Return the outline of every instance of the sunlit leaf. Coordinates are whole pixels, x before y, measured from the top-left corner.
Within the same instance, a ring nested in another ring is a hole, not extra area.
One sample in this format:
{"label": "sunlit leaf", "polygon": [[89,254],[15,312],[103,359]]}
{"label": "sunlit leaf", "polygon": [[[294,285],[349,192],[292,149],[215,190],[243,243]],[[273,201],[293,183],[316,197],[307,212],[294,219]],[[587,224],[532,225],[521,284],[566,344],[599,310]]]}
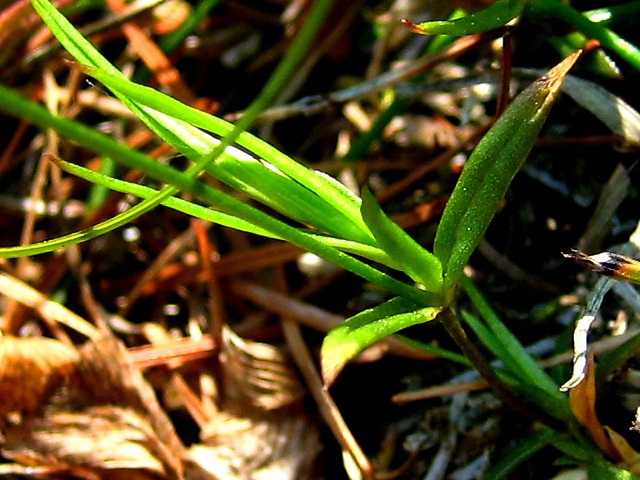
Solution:
{"label": "sunlit leaf", "polygon": [[446,290],[456,284],[469,257],[482,238],[513,178],[525,160],[559,92],[564,78],[579,56],[580,52],[576,52],[533,83],[516,98],[478,144],[466,164],[459,180],[447,204],[435,237],[434,252],[444,267]]}
{"label": "sunlit leaf", "polygon": [[430,21],[418,24],[413,24],[405,20],[405,24],[415,33],[426,35],[435,35],[439,34],[461,36],[484,32],[502,27],[521,14],[527,2],[526,0],[497,0],[490,7],[468,16],[453,20],[437,21]]}
{"label": "sunlit leaf", "polygon": [[415,241],[383,212],[370,192],[366,189],[363,193],[362,215],[367,225],[384,251],[396,262],[398,266],[414,280],[423,285],[426,290],[437,293],[442,290],[442,268],[438,259]]}
{"label": "sunlit leaf", "polygon": [[402,298],[395,298],[379,306],[364,311],[347,320],[342,324],[330,331],[323,341],[321,352],[321,368],[323,378],[326,384],[331,384],[335,379],[346,363],[362,351],[376,342],[410,326],[433,320],[442,309],[441,307],[435,307],[419,308],[414,304]]}

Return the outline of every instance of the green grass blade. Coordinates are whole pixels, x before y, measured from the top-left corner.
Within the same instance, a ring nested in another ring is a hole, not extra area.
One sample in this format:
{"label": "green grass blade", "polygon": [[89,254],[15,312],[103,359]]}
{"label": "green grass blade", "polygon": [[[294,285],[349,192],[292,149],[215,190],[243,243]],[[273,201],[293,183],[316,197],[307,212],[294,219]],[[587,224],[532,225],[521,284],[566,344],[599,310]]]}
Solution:
{"label": "green grass blade", "polygon": [[[434,296],[397,280],[362,262],[340,251],[316,237],[309,235],[266,215],[262,212],[197,181],[193,176],[157,162],[146,156],[125,146],[98,132],[75,122],[52,114],[40,106],[23,98],[0,84],[0,110],[25,120],[43,129],[53,128],[64,137],[102,155],[108,156],[130,168],[138,168],[146,172],[151,177],[162,182],[171,182],[182,191],[190,193],[203,202],[220,211],[234,215],[294,244],[360,276],[398,295],[411,299],[419,305],[433,305],[438,301]],[[0,250],[0,258],[12,258],[16,253],[12,247]],[[141,203],[137,208],[143,208]]]}
{"label": "green grass blade", "polygon": [[428,292],[441,293],[442,289],[442,268],[438,259],[412,239],[409,235],[383,213],[372,194],[367,190],[363,190],[362,215],[370,230],[374,235],[381,248],[399,265],[401,269],[415,281],[423,285]]}
{"label": "green grass blade", "polygon": [[[163,205],[185,214],[228,227],[254,234],[276,239],[281,238],[267,230],[258,227],[253,223],[245,221],[237,216],[219,211],[175,197],[171,197],[162,202]],[[138,184],[117,179],[62,160],[56,159],[55,163],[65,171],[84,179],[98,186],[146,199],[158,193],[155,189]],[[392,268],[399,269],[393,260],[378,248],[346,240],[305,232],[308,236],[327,245],[348,253],[356,254]]]}
{"label": "green grass blade", "polygon": [[504,26],[510,21],[521,14],[528,0],[496,0],[491,6],[478,12],[458,19],[441,21],[430,21],[418,24],[408,24],[409,28],[415,33],[426,35],[433,35],[438,34],[458,36],[462,36],[479,33],[499,28]]}
{"label": "green grass blade", "polygon": [[549,428],[546,428],[520,441],[514,446],[502,452],[500,456],[500,460],[491,467],[484,477],[485,480],[499,480],[507,478],[510,472],[523,462],[531,457],[542,449],[552,444],[553,441],[559,438],[561,434]]}
{"label": "green grass blade", "polygon": [[496,354],[510,370],[514,371],[523,381],[536,386],[544,390],[550,395],[565,398],[558,392],[558,386],[544,370],[540,367],[532,356],[528,354],[522,345],[495,313],[486,300],[472,282],[466,276],[461,279],[462,287],[474,306],[479,312],[495,340],[500,346]]}
{"label": "green grass blade", "polygon": [[635,45],[621,37],[614,32],[604,26],[589,20],[585,15],[559,0],[531,0],[529,6],[529,13],[539,18],[541,22],[547,21],[547,16],[556,17],[568,23],[579,31],[586,37],[598,40],[602,46],[610,50],[631,65],[635,70],[640,71],[640,50]]}
{"label": "green grass blade", "polygon": [[[257,157],[266,161],[296,182],[322,198],[327,204],[331,205],[346,217],[345,221],[355,224],[361,231],[366,232],[367,228],[362,219],[359,211],[361,200],[344,186],[330,177],[312,171],[295,161],[264,141],[244,131],[237,139],[237,144],[249,151]],[[138,85],[124,78],[94,69],[87,69],[87,73],[95,78],[113,90],[143,105],[222,137],[232,131],[233,125],[226,121],[186,105],[162,93],[148,87]]]}
{"label": "green grass blade", "polygon": [[640,476],[634,474],[629,471],[612,464],[601,458],[596,458],[594,462],[590,463],[588,470],[588,480],[640,480]]}
{"label": "green grass blade", "polygon": [[123,226],[131,222],[136,218],[148,212],[177,192],[176,188],[168,187],[154,195],[154,202],[143,202],[101,223],[88,228],[75,232],[71,234],[32,244],[10,247],[0,247],[0,258],[19,258],[51,252],[58,249],[67,247],[81,243],[105,234],[115,229]]}
{"label": "green grass blade", "polygon": [[[278,238],[269,232],[241,219],[236,216],[225,213],[172,196],[162,201],[162,205],[188,215],[220,225],[254,234],[272,238]],[[62,160],[57,158],[54,163],[63,170],[67,172],[110,190],[132,195],[145,199],[149,198],[157,194],[158,190],[143,185],[114,178]]]}

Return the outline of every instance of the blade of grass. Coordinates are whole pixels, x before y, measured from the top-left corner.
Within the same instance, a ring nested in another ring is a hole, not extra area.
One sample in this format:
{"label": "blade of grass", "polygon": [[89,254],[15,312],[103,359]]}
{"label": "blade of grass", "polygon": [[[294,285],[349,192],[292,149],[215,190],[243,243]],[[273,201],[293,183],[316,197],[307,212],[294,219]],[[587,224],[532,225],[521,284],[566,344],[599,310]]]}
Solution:
{"label": "blade of grass", "polygon": [[[253,223],[247,222],[236,216],[222,212],[175,197],[171,197],[161,203],[162,205],[172,208],[185,214],[228,227],[254,234],[276,239],[282,239],[269,231],[258,227]],[[65,171],[102,187],[146,199],[159,192],[155,189],[138,184],[114,178],[56,158],[55,163]],[[378,248],[346,240],[304,232],[309,236],[325,244],[345,252],[359,255],[395,269],[400,269],[391,258]]]}
{"label": "blade of grass", "polygon": [[[254,100],[236,126],[229,132],[218,146],[211,154],[205,164],[214,159],[236,140],[241,133],[248,128],[259,114],[275,97],[295,71],[299,62],[303,59],[332,4],[330,0],[322,0],[314,3],[308,14],[307,18],[291,46],[258,97]],[[97,52],[89,42],[46,0],[33,0],[34,7],[70,54],[82,63],[99,69],[119,78],[125,78],[122,74]],[[169,129],[163,125],[172,120],[161,115],[158,122],[158,113],[141,106],[123,95],[119,95],[120,99],[142,120],[154,131],[159,134],[172,145],[182,145],[181,151],[186,152],[192,147],[183,141],[184,132],[176,136],[175,129],[181,126],[175,119]]]}
{"label": "blade of grass", "polygon": [[634,474],[629,471],[619,467],[601,458],[596,458],[595,461],[590,462],[588,470],[588,480],[640,480],[640,476]]}
{"label": "blade of grass", "polygon": [[[268,231],[260,228],[233,215],[228,214],[172,196],[163,200],[161,204],[187,215],[198,218],[220,225],[254,234],[272,238],[277,238]],[[136,196],[145,199],[157,194],[158,190],[139,184],[114,178],[57,158],[52,161],[63,170],[104,188]]]}
{"label": "blade of grass", "polygon": [[[92,129],[67,119],[53,115],[43,108],[23,98],[0,84],[0,110],[23,119],[42,128],[53,128],[63,136],[97,153],[111,157],[120,163],[132,168],[138,168],[146,172],[151,177],[163,182],[172,182],[182,191],[189,192],[205,203],[226,213],[234,215],[294,244],[354,273],[400,296],[408,298],[417,304],[427,306],[437,304],[437,298],[427,292],[423,291],[399,281],[360,261],[310,236],[291,227],[236,199],[199,182],[193,176],[157,162],[147,156],[118,143],[106,136]],[[0,248],[0,258],[10,258],[27,255],[13,247]],[[148,207],[145,201],[135,207],[140,210]]]}
{"label": "blade of grass", "polygon": [[[321,195],[324,200],[335,207],[349,220],[367,232],[367,228],[362,219],[359,212],[361,200],[343,185],[332,178],[312,171],[295,161],[264,141],[244,131],[237,139],[237,144],[249,151],[257,157],[265,160],[286,175],[311,191]],[[126,79],[95,69],[86,69],[87,73],[106,85],[112,90],[117,91],[141,104],[219,136],[226,136],[234,127],[231,123],[188,106],[162,93],[145,86],[135,84]]]}
{"label": "blade of grass", "polygon": [[407,274],[415,281],[422,284],[426,290],[439,294],[442,289],[442,267],[438,259],[412,239],[409,235],[383,213],[372,194],[367,190],[363,190],[362,216],[380,246],[401,268]]}
{"label": "blade of grass", "polygon": [[552,16],[560,19],[566,22],[581,32],[585,37],[598,40],[602,46],[609,49],[628,63],[635,69],[640,71],[640,50],[630,42],[624,39],[606,27],[590,20],[583,14],[574,9],[569,5],[557,0],[531,0],[528,6],[528,11],[542,21],[546,21],[546,16]]}
{"label": "blade of grass", "polygon": [[524,381],[541,388],[549,394],[565,400],[564,396],[559,393],[558,386],[553,380],[526,351],[522,345],[495,313],[486,300],[468,277],[464,276],[461,279],[461,285],[474,306],[478,311],[496,340],[501,346],[495,353],[509,369],[513,371]]}
{"label": "blade of grass", "polygon": [[497,0],[488,7],[480,11],[470,15],[456,19],[441,21],[430,21],[417,24],[413,24],[409,22],[405,22],[412,32],[424,35],[432,35],[437,34],[461,36],[484,32],[502,27],[521,14],[528,0]]}
{"label": "blade of grass", "polygon": [[545,428],[532,435],[522,439],[514,446],[508,449],[502,453],[498,462],[493,465],[486,473],[484,477],[485,480],[500,480],[504,478],[508,478],[509,473],[520,464],[530,458],[542,449],[552,444],[553,441],[559,438],[562,435],[550,428]]}

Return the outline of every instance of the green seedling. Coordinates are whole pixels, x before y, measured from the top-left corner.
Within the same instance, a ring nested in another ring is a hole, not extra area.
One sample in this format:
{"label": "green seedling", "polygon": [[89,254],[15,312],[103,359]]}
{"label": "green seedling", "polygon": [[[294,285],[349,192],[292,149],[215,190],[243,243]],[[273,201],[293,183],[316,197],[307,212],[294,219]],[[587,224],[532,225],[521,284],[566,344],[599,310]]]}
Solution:
{"label": "green seedling", "polygon": [[[470,361],[508,401],[509,389],[534,400],[552,419],[567,424],[570,415],[565,397],[559,394],[553,380],[541,369],[463,275],[463,269],[485,233],[513,179],[527,157],[557,97],[565,77],[581,53],[575,52],[519,94],[474,149],[445,209],[435,237],[433,253],[417,243],[386,216],[369,191],[357,196],[333,179],[309,169],[245,131],[291,75],[308,48],[331,2],[315,2],[310,17],[317,23],[287,57],[286,63],[237,125],[200,112],[154,90],[131,82],[103,57],[47,0],[33,0],[34,6],[57,38],[88,74],[101,81],[157,135],[192,162],[185,172],[159,163],[71,120],[60,118],[0,86],[0,109],[45,128],[52,128],[68,139],[126,166],[143,170],[149,177],[168,185],[159,190],[132,184],[57,160],[64,170],[108,188],[136,195],[144,200],[132,209],[88,230],[33,246],[0,249],[0,256],[7,258],[45,252],[77,243],[114,228],[161,204],[222,225],[293,243],[380,286],[395,295],[385,303],[355,315],[327,335],[321,350],[323,378],[330,385],[348,361],[371,345],[407,327],[440,318]],[[549,8],[556,0],[499,0],[486,11],[448,22],[430,22],[414,26],[420,33],[460,35],[499,28],[517,16],[535,11],[573,18],[564,7]],[[462,328],[454,305],[458,287],[462,285],[479,315],[465,313],[463,318],[490,352],[506,366],[494,372]],[[617,276],[638,283],[638,262],[609,255],[581,258],[608,273],[613,261]],[[238,191],[279,212],[288,223],[200,180],[201,172],[207,172]],[[518,453],[519,460],[548,444],[560,444],[565,440],[547,430]],[[191,193],[202,205],[177,198],[180,192]],[[373,262],[403,273],[398,279]],[[564,448],[581,449],[577,441],[565,441]],[[614,41],[612,49],[624,45]],[[204,2],[208,9],[216,2]]]}

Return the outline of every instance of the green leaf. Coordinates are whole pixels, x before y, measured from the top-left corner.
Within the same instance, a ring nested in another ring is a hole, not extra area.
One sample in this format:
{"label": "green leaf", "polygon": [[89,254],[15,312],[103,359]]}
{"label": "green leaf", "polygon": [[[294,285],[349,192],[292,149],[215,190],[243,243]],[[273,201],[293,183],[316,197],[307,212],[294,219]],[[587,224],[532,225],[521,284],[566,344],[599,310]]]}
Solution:
{"label": "green leaf", "polygon": [[330,385],[338,375],[346,363],[366,348],[383,339],[407,327],[433,320],[442,309],[441,307],[434,307],[420,308],[413,303],[405,299],[397,297],[381,305],[364,311],[352,317],[339,326],[330,331],[324,339],[321,349],[321,366],[322,374],[325,384]]}
{"label": "green leaf", "polygon": [[529,0],[526,13],[530,17],[534,18],[540,23],[544,25],[549,23],[549,17],[554,17],[566,22],[571,26],[581,33],[587,38],[598,40],[603,47],[609,49],[622,59],[627,62],[636,70],[640,72],[640,49],[632,43],[619,36],[615,32],[599,23],[596,23],[588,18],[588,16],[570,6],[569,4],[559,0]]}
{"label": "green leaf", "polygon": [[[244,193],[290,218],[336,236],[366,244],[373,245],[373,239],[363,223],[357,210],[358,203],[350,192],[346,195],[344,186],[312,171],[283,155],[275,155],[275,149],[244,132],[238,139],[238,144],[247,148],[259,146],[264,159],[258,159],[234,147],[228,147],[218,159],[207,167],[208,172],[231,187]],[[208,154],[221,142],[196,128],[201,127],[222,136],[229,133],[233,126],[227,122],[189,107],[155,90],[135,84],[129,80],[90,68],[85,68],[86,73],[97,79],[119,96],[133,100],[151,116],[159,117],[162,121],[155,131],[168,143],[191,159]],[[178,130],[180,142],[173,142]]]}
{"label": "green leaf", "polygon": [[[360,198],[342,184],[331,177],[320,172],[315,172],[292,159],[264,141],[244,131],[237,139],[237,144],[250,152],[257,157],[267,161],[287,176],[324,198],[353,222],[365,228],[359,213]],[[167,95],[148,87],[136,84],[121,76],[112,74],[92,68],[86,68],[85,71],[109,88],[109,89],[152,109],[188,123],[189,124],[220,136],[224,136],[231,132],[233,125],[226,121],[186,105]]]}
{"label": "green leaf", "polygon": [[[584,67],[592,72],[596,73],[601,76],[618,79],[623,79],[620,70],[613,59],[602,49],[598,49],[591,51],[589,56],[585,58]],[[562,37],[551,37],[545,38],[558,52],[562,57],[567,56],[577,49],[583,48],[588,40],[584,35],[578,32],[572,32]]]}
{"label": "green leaf", "polygon": [[564,78],[579,56],[580,52],[576,52],[540,78],[518,95],[478,144],[466,164],[459,180],[447,204],[437,231],[434,246],[434,253],[443,265],[445,290],[451,290],[457,282],[471,254],[482,238],[513,178],[525,160],[559,92]]}
{"label": "green leaf", "polygon": [[531,457],[540,450],[549,445],[561,435],[550,428],[546,428],[518,442],[514,445],[501,453],[500,458],[486,473],[483,478],[486,480],[499,480],[504,478],[508,478],[509,473],[521,463]]}
{"label": "green leaf", "polygon": [[141,203],[96,225],[60,237],[31,244],[9,247],[0,247],[0,258],[18,258],[41,254],[78,244],[107,233],[115,229],[130,223],[138,217],[148,212],[177,192],[177,188],[167,187],[160,192],[156,192],[153,202],[145,203]]}
{"label": "green leaf", "polygon": [[442,268],[439,260],[416,242],[401,228],[384,214],[373,196],[368,190],[364,190],[362,194],[363,201],[361,209],[363,219],[373,234],[380,247],[395,261],[397,265],[415,281],[423,285],[427,291],[438,293],[442,291]]}
{"label": "green leaf", "polygon": [[463,36],[493,30],[502,27],[521,14],[528,0],[497,0],[490,7],[468,16],[453,20],[439,21],[430,21],[418,24],[413,24],[407,21],[403,22],[415,33],[426,35],[434,35],[441,34],[446,35]]}
{"label": "green leaf", "polygon": [[588,480],[639,480],[640,476],[634,474],[629,471],[622,469],[600,458],[596,458],[595,462],[590,465],[588,469]]}
{"label": "green leaf", "polygon": [[545,391],[549,396],[564,400],[565,396],[559,393],[558,386],[526,350],[515,335],[505,325],[491,307],[487,301],[469,278],[463,276],[461,280],[462,287],[474,306],[478,311],[484,321],[484,324],[467,312],[461,311],[462,315],[478,336],[483,335],[490,338],[483,342],[504,364],[510,370],[515,374],[520,381],[536,386]]}
{"label": "green leaf", "polygon": [[[261,228],[254,222],[245,221],[241,217],[220,211],[175,197],[169,197],[161,204],[179,212],[224,226],[254,234],[276,239],[283,239],[268,230]],[[147,199],[158,193],[155,189],[146,186],[117,179],[59,159],[54,159],[55,164],[65,171],[93,183],[97,186]],[[379,248],[342,239],[313,234],[308,232],[301,232],[309,237],[345,252],[356,254],[392,268],[399,269],[397,265]],[[226,195],[220,191],[218,195]],[[55,240],[63,240],[65,236]],[[88,230],[92,230],[96,227],[92,227]],[[41,244],[34,244],[35,247]],[[267,218],[267,214],[262,214]]]}
{"label": "green leaf", "polygon": [[[227,159],[234,158],[233,162],[222,161],[208,165],[207,170],[235,188],[244,189],[255,198],[286,215],[303,223],[354,241],[373,245],[373,240],[359,216],[357,201],[345,194],[346,187],[337,192],[336,182],[331,182],[289,159],[287,168],[261,169],[259,179],[250,183],[241,181],[243,174],[249,176],[265,165],[256,159],[252,162],[242,161],[247,159],[247,155],[237,149],[229,148],[224,151]],[[168,143],[193,161],[198,161],[201,157],[212,154],[219,146],[220,142],[196,128],[189,120],[189,111],[186,106],[174,101],[174,107],[186,114],[184,119],[149,107],[118,88],[113,88],[114,93],[126,105],[153,131]],[[34,0],[34,6],[59,40],[72,56],[81,62],[108,86],[119,81],[121,85],[132,84],[114,67],[46,0]],[[308,180],[311,188],[302,187],[289,180],[283,183],[287,171],[293,171]],[[221,136],[230,135],[234,126],[220,120],[215,123]],[[147,88],[145,94],[159,104],[168,97]],[[338,208],[345,208],[349,204],[352,215],[345,215]],[[332,195],[327,201],[322,198],[325,192]],[[283,157],[274,154],[272,148],[270,153],[280,161]],[[268,191],[268,187],[282,187],[273,191]]]}
{"label": "green leaf", "polygon": [[[220,225],[254,234],[272,238],[278,237],[250,222],[245,221],[238,217],[181,199],[172,196],[163,200],[161,204],[185,214]],[[122,180],[105,175],[60,159],[54,159],[54,163],[63,170],[102,187],[146,199],[158,193],[155,189],[139,184]]]}

